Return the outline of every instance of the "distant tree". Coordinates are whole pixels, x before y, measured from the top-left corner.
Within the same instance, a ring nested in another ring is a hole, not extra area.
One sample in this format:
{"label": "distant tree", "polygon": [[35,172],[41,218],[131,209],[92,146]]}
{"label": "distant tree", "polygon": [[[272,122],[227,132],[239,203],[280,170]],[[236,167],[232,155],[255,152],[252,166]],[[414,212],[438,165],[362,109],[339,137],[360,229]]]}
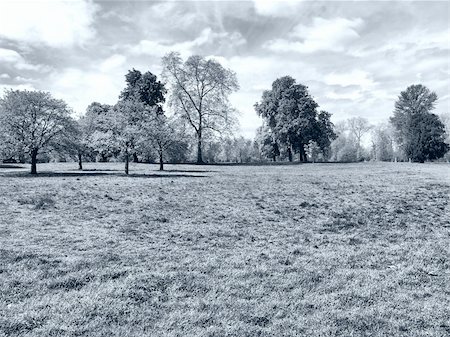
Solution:
{"label": "distant tree", "polygon": [[162,59],[164,70],[163,75],[170,84],[171,88],[170,95],[171,96],[170,103],[174,108],[175,113],[181,116],[192,128],[195,132],[197,140],[197,163],[203,163],[202,150],[202,143],[205,132],[211,131],[219,133],[230,128],[235,122],[234,116],[236,112],[231,106],[228,98],[230,94],[238,89],[238,83],[235,73],[228,69],[223,68],[219,62],[211,59],[206,59],[200,56],[190,56],[184,63],[178,53],[171,52]]}
{"label": "distant tree", "polygon": [[331,161],[342,162],[354,162],[358,160],[356,155],[357,151],[355,144],[357,144],[351,135],[346,121],[341,121],[336,124],[335,129],[336,134],[337,138],[332,141],[330,145],[331,157]]}
{"label": "distant tree", "polygon": [[348,127],[351,134],[356,143],[356,157],[357,161],[361,161],[361,155],[362,145],[361,143],[364,136],[370,131],[372,127],[369,123],[368,120],[362,117],[355,117],[347,120]]}
{"label": "distant tree", "polygon": [[393,133],[392,129],[387,125],[382,124],[377,126],[372,129],[372,135],[371,139],[372,143],[372,159],[376,161],[390,161],[394,160],[394,144]]}
{"label": "distant tree", "polygon": [[289,76],[285,76],[274,81],[272,85],[272,89],[264,92],[261,101],[255,104],[255,109],[259,116],[263,117],[267,126],[271,129],[275,142],[286,149],[287,154],[289,161],[293,160],[293,152],[299,153],[300,161],[306,161],[307,158],[305,149],[311,141],[315,141],[325,152],[330,144],[331,140],[335,137],[330,119],[330,114],[324,111],[318,113],[317,109],[318,105],[308,92],[307,87],[301,84],[296,84],[295,80]]}
{"label": "distant tree", "polygon": [[260,152],[262,156],[270,159],[275,162],[277,158],[280,154],[279,147],[271,130],[267,125],[263,125],[262,127],[258,128],[255,140],[259,145]]}
{"label": "distant tree", "polygon": [[420,84],[418,85],[412,85],[402,92],[395,104],[394,116],[390,120],[395,129],[395,134],[397,142],[407,158],[412,160],[421,162],[441,158],[448,150],[448,145],[445,141],[445,126],[436,115],[431,113],[435,106],[437,99],[437,95],[426,87]]}
{"label": "distant tree", "polygon": [[37,174],[37,157],[40,152],[49,150],[56,145],[59,145],[55,141],[61,133],[65,133],[65,137],[70,139],[74,136],[69,132],[73,126],[73,120],[70,115],[71,111],[64,101],[53,98],[49,92],[20,90],[8,90],[0,100],[0,125],[1,131],[8,144],[14,147],[18,152],[27,153],[31,159],[31,174]]}
{"label": "distant tree", "polygon": [[118,153],[119,151],[112,139],[111,122],[110,112],[113,106],[105,104],[101,104],[97,102],[93,102],[88,106],[85,114],[81,117],[79,122],[82,135],[82,142],[88,147],[87,151],[90,150],[98,156],[100,162],[106,162],[108,158]]}
{"label": "distant tree", "polygon": [[[445,127],[446,139],[446,143],[450,145],[450,113],[443,113],[439,115],[440,118]],[[444,157],[445,160],[450,161],[450,151],[446,153]]]}

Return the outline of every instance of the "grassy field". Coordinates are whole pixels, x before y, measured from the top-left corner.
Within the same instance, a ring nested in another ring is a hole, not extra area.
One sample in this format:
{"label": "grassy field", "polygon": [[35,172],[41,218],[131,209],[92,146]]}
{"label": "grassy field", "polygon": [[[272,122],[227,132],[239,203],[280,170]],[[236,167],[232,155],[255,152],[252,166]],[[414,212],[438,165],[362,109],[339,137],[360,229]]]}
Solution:
{"label": "grassy field", "polygon": [[161,175],[156,166],[137,164],[131,166],[131,176],[122,175],[122,164],[85,164],[87,171],[77,172],[75,164],[41,164],[39,177],[30,177],[26,169],[0,168],[0,336],[347,336],[450,336],[450,165],[394,163],[328,164],[258,167],[192,166],[167,166],[168,171]]}

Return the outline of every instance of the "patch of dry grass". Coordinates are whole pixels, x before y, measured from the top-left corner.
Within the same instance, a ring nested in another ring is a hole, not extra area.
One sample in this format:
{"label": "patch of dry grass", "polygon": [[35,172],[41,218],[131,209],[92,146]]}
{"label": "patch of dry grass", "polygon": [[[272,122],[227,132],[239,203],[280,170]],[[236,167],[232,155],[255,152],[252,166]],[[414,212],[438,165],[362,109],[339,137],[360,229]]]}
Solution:
{"label": "patch of dry grass", "polygon": [[385,336],[446,336],[450,334],[450,205],[450,171],[447,164],[371,164],[311,164],[299,166],[243,167],[166,166],[171,170],[158,177],[155,166],[134,165],[131,178],[121,174],[122,164],[87,164],[92,171],[69,171],[75,164],[39,165],[43,175],[31,178],[23,171],[0,169],[0,336]]}

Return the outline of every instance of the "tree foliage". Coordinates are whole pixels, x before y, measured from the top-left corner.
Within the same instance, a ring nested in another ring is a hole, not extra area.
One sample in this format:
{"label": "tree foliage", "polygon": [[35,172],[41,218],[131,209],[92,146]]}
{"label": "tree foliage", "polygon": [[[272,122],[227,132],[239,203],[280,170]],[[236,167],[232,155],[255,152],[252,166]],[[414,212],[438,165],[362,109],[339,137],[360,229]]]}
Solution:
{"label": "tree foliage", "polygon": [[61,146],[61,141],[68,141],[76,137],[76,129],[74,121],[71,117],[71,111],[65,102],[61,100],[53,98],[50,93],[41,91],[15,90],[7,90],[0,102],[0,126],[3,140],[9,150],[18,153],[23,153],[29,155],[31,159],[31,173],[36,175],[37,171],[36,163],[38,154]]}
{"label": "tree foliage", "polygon": [[229,102],[229,95],[238,89],[238,83],[235,73],[228,69],[226,69],[218,62],[212,59],[206,59],[198,55],[190,56],[184,63],[179,54],[171,52],[163,58],[163,64],[164,70],[163,75],[170,84],[171,89],[170,94],[170,103],[174,109],[175,113],[182,117],[193,130],[197,139],[197,162],[202,164],[202,142],[206,132],[216,132],[220,133],[231,128],[236,122],[234,116],[236,112]]}
{"label": "tree foliage", "polygon": [[449,147],[445,140],[445,127],[438,117],[431,113],[435,106],[437,99],[436,93],[432,92],[425,86],[419,84],[409,86],[406,90],[401,92],[399,97],[395,104],[394,114],[390,120],[395,129],[395,136],[400,148],[406,157],[414,161],[422,162],[426,160],[432,160],[440,158],[448,151]]}
{"label": "tree foliage", "polygon": [[322,151],[326,152],[335,136],[333,129],[333,125],[330,120],[330,114],[324,111],[318,112],[317,109],[319,106],[310,95],[306,86],[299,84],[290,76],[285,76],[274,81],[272,85],[272,89],[263,92],[261,102],[255,103],[255,109],[259,116],[263,118],[266,124],[270,129],[277,147],[286,149],[290,161],[292,161],[292,151],[299,153],[301,162],[307,160],[305,148],[312,141],[316,142]]}

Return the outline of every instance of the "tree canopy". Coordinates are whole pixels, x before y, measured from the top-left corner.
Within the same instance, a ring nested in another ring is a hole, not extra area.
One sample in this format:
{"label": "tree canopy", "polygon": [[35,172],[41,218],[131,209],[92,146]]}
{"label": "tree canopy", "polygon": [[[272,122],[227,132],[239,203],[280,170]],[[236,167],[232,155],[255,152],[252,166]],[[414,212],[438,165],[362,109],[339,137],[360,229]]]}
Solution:
{"label": "tree canopy", "polygon": [[271,129],[274,141],[277,143],[279,148],[284,148],[288,155],[289,160],[292,161],[292,151],[299,153],[300,161],[306,161],[307,159],[305,148],[311,141],[317,142],[323,152],[327,151],[331,141],[335,136],[329,113],[325,111],[317,112],[319,106],[309,93],[306,86],[299,84],[290,76],[285,76],[274,81],[272,85],[272,89],[263,92],[261,102],[255,103],[255,109],[259,116],[263,118],[267,126]]}
{"label": "tree canopy", "polygon": [[228,69],[225,69],[218,61],[211,59],[207,59],[198,55],[190,56],[184,63],[179,54],[172,52],[163,57],[163,64],[164,70],[163,75],[170,85],[170,103],[174,109],[175,114],[181,117],[192,129],[195,133],[197,140],[197,163],[203,163],[202,150],[202,142],[206,132],[216,132],[220,133],[232,127],[236,122],[234,118],[236,111],[231,105],[229,101],[229,95],[239,88],[235,73]]}
{"label": "tree canopy", "polygon": [[406,90],[401,92],[399,97],[395,104],[394,114],[390,120],[395,129],[395,136],[398,144],[405,156],[413,161],[417,161],[422,162],[426,160],[431,160],[443,157],[450,147],[445,141],[445,127],[437,115],[431,113],[435,106],[437,99],[437,95],[421,84],[409,86]]}
{"label": "tree canopy", "polygon": [[[64,101],[54,98],[47,92],[39,91],[17,90],[8,90],[0,100],[0,125],[3,141],[10,146],[14,148],[14,152],[28,154],[31,158],[31,174],[37,174],[37,156],[39,152],[47,151],[60,146],[62,141],[67,141],[74,138],[77,131],[74,121],[71,117],[71,111]],[[61,137],[63,133],[65,137]]]}

